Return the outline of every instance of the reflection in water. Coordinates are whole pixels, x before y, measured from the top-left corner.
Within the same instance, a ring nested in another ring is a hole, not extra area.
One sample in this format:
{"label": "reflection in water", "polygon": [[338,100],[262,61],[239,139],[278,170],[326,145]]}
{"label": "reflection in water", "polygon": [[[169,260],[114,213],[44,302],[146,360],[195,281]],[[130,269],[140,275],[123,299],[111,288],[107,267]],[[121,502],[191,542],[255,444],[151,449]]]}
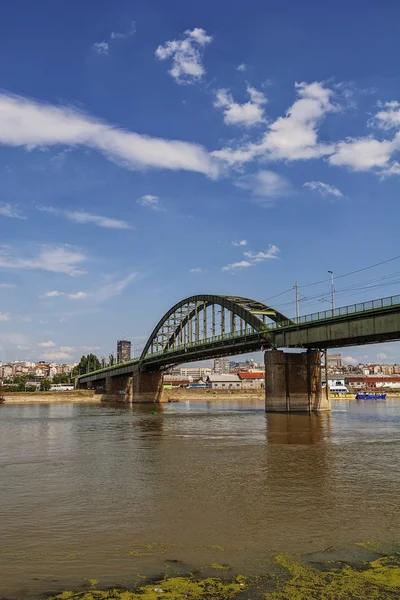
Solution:
{"label": "reflection in water", "polygon": [[98,578],[103,586],[118,584],[129,585],[135,572],[153,576],[165,570],[164,560],[180,560],[190,567],[226,562],[242,572],[262,571],[266,560],[274,551],[307,552],[333,545],[342,547],[361,539],[390,541],[399,535],[398,491],[400,480],[400,402],[386,402],[378,406],[365,403],[337,402],[331,415],[300,415],[264,414],[263,402],[226,400],[174,403],[158,407],[156,415],[152,405],[126,407],[122,405],[4,405],[0,407],[0,518],[2,595],[34,598],[40,592],[80,585],[84,578]]}
{"label": "reflection in water", "polygon": [[311,444],[318,443],[328,438],[330,433],[330,423],[331,415],[328,413],[321,413],[320,415],[312,414],[276,414],[270,413],[266,415],[267,425],[267,439],[270,444]]}

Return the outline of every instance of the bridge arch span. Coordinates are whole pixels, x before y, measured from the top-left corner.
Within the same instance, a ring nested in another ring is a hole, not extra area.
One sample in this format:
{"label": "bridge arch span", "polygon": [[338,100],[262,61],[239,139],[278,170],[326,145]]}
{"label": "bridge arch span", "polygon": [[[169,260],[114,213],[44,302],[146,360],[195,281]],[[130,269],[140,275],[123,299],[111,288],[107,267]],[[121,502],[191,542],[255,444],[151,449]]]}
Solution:
{"label": "bridge arch span", "polygon": [[244,334],[259,333],[266,330],[269,320],[279,324],[280,322],[291,323],[290,319],[278,311],[267,305],[249,298],[234,296],[225,296],[202,294],[188,297],[175,304],[160,320],[153,330],[141,354],[140,361],[144,361],[153,355],[191,347],[217,339],[231,338]]}

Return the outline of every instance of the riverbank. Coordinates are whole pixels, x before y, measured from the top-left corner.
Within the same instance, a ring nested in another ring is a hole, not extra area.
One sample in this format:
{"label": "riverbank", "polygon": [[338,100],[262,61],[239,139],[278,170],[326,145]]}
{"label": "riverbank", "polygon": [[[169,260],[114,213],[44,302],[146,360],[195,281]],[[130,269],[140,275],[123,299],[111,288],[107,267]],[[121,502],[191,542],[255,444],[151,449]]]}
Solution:
{"label": "riverbank", "polygon": [[92,390],[72,390],[74,391],[54,392],[8,392],[4,394],[5,400],[5,404],[24,404],[47,403],[67,403],[99,402],[99,396],[95,395]]}
{"label": "riverbank", "polygon": [[167,600],[204,599],[225,600],[239,598],[243,600],[307,600],[320,598],[326,600],[350,599],[357,600],[398,600],[400,592],[400,554],[384,555],[377,551],[369,553],[375,557],[363,562],[334,561],[322,560],[314,562],[311,556],[302,558],[286,554],[277,555],[272,564],[268,565],[266,573],[255,576],[233,575],[230,565],[212,564],[205,568],[197,571],[196,576],[184,574],[176,563],[169,574],[160,579],[154,579],[131,589],[127,588],[98,589],[98,580],[89,579],[85,590],[66,591],[52,597],[51,600],[108,600],[156,600],[161,597]]}

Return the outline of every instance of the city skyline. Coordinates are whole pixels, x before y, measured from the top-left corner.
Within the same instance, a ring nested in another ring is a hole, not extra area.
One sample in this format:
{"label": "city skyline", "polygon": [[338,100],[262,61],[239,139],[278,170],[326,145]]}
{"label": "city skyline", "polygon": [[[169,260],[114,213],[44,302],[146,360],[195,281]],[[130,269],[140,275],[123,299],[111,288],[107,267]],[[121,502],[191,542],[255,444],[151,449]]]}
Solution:
{"label": "city skyline", "polygon": [[[251,11],[243,11],[240,3],[222,3],[219,12],[209,0],[195,7],[178,0],[171,9],[160,2],[88,2],[83,6],[72,0],[69,5],[43,8],[27,5],[21,29],[10,26],[20,20],[18,3],[6,6],[0,25],[0,49],[9,59],[0,65],[0,165],[2,244],[0,251],[0,360],[23,358],[73,363],[88,351],[104,357],[115,351],[115,339],[132,339],[138,356],[158,320],[176,302],[195,293],[235,294],[263,300],[289,316],[296,315],[295,286],[298,281],[300,314],[331,308],[331,271],[337,306],[398,293],[400,259],[384,262],[397,256],[397,239],[386,232],[399,213],[397,197],[400,139],[399,75],[391,47],[395,42],[400,8],[394,4],[387,13],[370,4],[361,14],[346,3],[347,21],[341,19],[341,2],[330,8],[311,1],[306,7],[292,0],[282,8],[256,0]],[[346,362],[400,361],[399,343],[345,349],[342,353]],[[371,44],[378,26],[386,31],[379,45]],[[80,26],[74,17],[79,9]]]}

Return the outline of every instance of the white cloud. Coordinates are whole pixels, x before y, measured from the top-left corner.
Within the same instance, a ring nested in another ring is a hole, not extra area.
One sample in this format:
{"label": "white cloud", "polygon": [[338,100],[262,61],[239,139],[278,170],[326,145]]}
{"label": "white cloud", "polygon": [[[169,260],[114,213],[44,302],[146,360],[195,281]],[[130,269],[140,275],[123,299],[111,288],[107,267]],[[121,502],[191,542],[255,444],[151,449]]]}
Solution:
{"label": "white cloud", "polygon": [[390,358],[383,352],[381,352],[377,354],[377,358],[380,360],[386,360]]}
{"label": "white cloud", "polygon": [[206,273],[207,271],[207,269],[199,268],[191,268],[189,271],[189,272],[194,273]]}
{"label": "white cloud", "polygon": [[373,122],[379,126],[383,129],[400,128],[400,102],[395,101],[391,101],[384,104],[382,110],[378,111]]}
{"label": "white cloud", "polygon": [[143,196],[137,200],[137,203],[141,205],[142,206],[153,209],[153,210],[158,211],[162,210],[158,196],[156,196],[148,194]]}
{"label": "white cloud", "polygon": [[248,261],[241,261],[233,263],[232,263],[222,267],[222,270],[225,271],[233,270],[239,268],[248,268],[253,266],[253,263],[252,263]]}
{"label": "white cloud", "polygon": [[7,312],[0,312],[0,322],[6,322],[11,320],[11,314]]}
{"label": "white cloud", "polygon": [[[367,136],[362,136],[357,138],[349,137],[337,143],[335,152],[329,158],[329,162],[334,165],[347,167],[354,171],[375,171],[383,177],[390,175],[400,175],[400,167],[399,163],[395,161],[391,162],[393,155],[400,150],[400,132],[397,132],[392,139],[377,139],[371,135]],[[381,105],[381,110],[367,123],[371,126],[376,126],[383,130],[400,129],[400,103],[396,101],[392,101]]]}
{"label": "white cloud", "polygon": [[97,42],[92,45],[92,49],[98,54],[101,55],[108,55],[109,49],[109,44],[105,41],[100,41],[102,42]]}
{"label": "white cloud", "polygon": [[256,253],[250,252],[244,252],[244,256],[245,256],[255,262],[253,263],[261,262],[267,259],[277,259],[280,252],[280,250],[275,244],[270,244],[266,252],[262,251]]}
{"label": "white cloud", "polygon": [[103,228],[116,229],[132,229],[131,225],[127,222],[122,220],[102,216],[82,211],[61,210],[52,207],[38,206],[38,210],[61,216],[73,222],[80,224],[93,224]]}
{"label": "white cloud", "polygon": [[147,167],[177,170],[181,169],[198,172],[214,177],[218,174],[218,169],[214,161],[201,146],[188,142],[155,138],[123,130],[93,118],[71,107],[58,107],[37,102],[21,97],[4,94],[0,95],[0,145],[16,147],[24,147],[29,150],[40,147],[59,146],[59,145],[88,147],[99,151],[111,160],[128,169],[137,169]]}
{"label": "white cloud", "polygon": [[162,61],[172,57],[172,67],[169,72],[176,82],[184,84],[192,83],[201,79],[205,73],[205,70],[202,63],[202,53],[204,46],[212,41],[212,37],[207,35],[204,29],[198,28],[191,30],[186,30],[183,39],[168,41],[163,45],[158,47],[155,53],[156,57]]}
{"label": "white cloud", "polygon": [[95,292],[94,297],[97,302],[103,302],[108,300],[121,294],[126,288],[136,277],[136,273],[132,273],[120,280],[113,280],[102,287]]}
{"label": "white cloud", "polygon": [[247,245],[247,241],[243,239],[244,240],[235,241],[231,241],[232,245],[238,247],[245,246]]}
{"label": "white cloud", "polygon": [[19,208],[12,205],[8,203],[4,202],[0,203],[0,215],[3,216],[11,218],[21,219],[25,219],[26,218],[21,212]]}
{"label": "white cloud", "polygon": [[0,283],[0,288],[15,288],[16,286],[15,284],[5,283]]}
{"label": "white cloud", "polygon": [[359,138],[348,138],[344,141],[340,141],[336,146],[336,152],[328,158],[330,163],[337,166],[345,166],[355,171],[368,171],[375,168],[382,168],[389,167],[389,162],[392,154],[396,148],[395,141],[384,140],[380,141],[370,137],[363,137]]}
{"label": "white cloud", "polygon": [[49,352],[45,353],[42,355],[45,360],[55,361],[59,360],[63,360],[72,359],[72,355],[70,353],[66,352],[58,351],[54,351],[56,352]]}
{"label": "white cloud", "polygon": [[56,346],[56,344],[52,341],[46,341],[48,342],[44,342],[38,343],[38,347],[45,348],[51,348]]}
{"label": "white cloud", "polygon": [[51,291],[47,292],[45,294],[46,297],[59,297],[65,295],[64,293],[56,290]]}
{"label": "white cloud", "polygon": [[228,89],[220,89],[216,91],[216,100],[213,106],[223,109],[225,123],[239,125],[250,126],[264,122],[264,110],[263,106],[267,101],[264,95],[251,86],[247,86],[247,92],[251,100],[243,104],[236,103]]}
{"label": "white cloud", "polygon": [[34,269],[66,274],[72,276],[85,274],[83,273],[87,272],[80,268],[82,263],[86,261],[86,257],[82,252],[73,249],[69,246],[42,246],[37,256],[27,258],[9,255],[8,248],[0,248],[0,267],[14,269]]}
{"label": "white cloud", "polygon": [[291,190],[291,186],[287,179],[272,171],[268,170],[262,170],[255,174],[242,177],[236,184],[238,187],[249,190],[254,196],[266,198],[275,198],[287,195]]}
{"label": "white cloud", "polygon": [[131,24],[130,29],[126,32],[111,32],[110,37],[112,39],[122,39],[124,38],[133,36],[136,32],[136,26],[134,21],[132,21]]}
{"label": "white cloud", "polygon": [[360,362],[355,358],[350,356],[346,356],[344,357],[343,358],[343,362],[351,364],[356,365]]}
{"label": "white cloud", "polygon": [[245,256],[247,260],[243,260],[238,262],[232,263],[222,267],[222,271],[229,271],[234,269],[243,268],[247,268],[255,266],[256,264],[268,259],[277,259],[280,252],[280,250],[275,244],[269,244],[267,251],[261,251],[256,253],[249,251],[243,252],[243,256]]}
{"label": "white cloud", "polygon": [[274,160],[301,160],[321,157],[333,153],[336,147],[332,144],[326,145],[319,142],[317,133],[317,129],[320,122],[327,113],[337,109],[330,102],[333,92],[319,82],[308,83],[303,82],[294,84],[299,97],[287,111],[284,117],[280,117],[267,126],[267,130],[260,142],[256,143],[250,143],[238,148],[232,148],[228,147],[212,153],[213,156],[231,165],[248,162],[259,156]]}
{"label": "white cloud", "polygon": [[68,298],[73,299],[82,299],[87,297],[88,295],[88,293],[82,291],[78,291],[80,292],[68,294]]}
{"label": "white cloud", "polygon": [[243,72],[246,71],[247,67],[247,65],[243,63],[242,63],[237,66],[237,71]]}
{"label": "white cloud", "polygon": [[336,197],[343,197],[342,192],[336,187],[332,185],[319,181],[311,181],[303,183],[303,186],[312,190],[318,192],[323,196],[332,195]]}

